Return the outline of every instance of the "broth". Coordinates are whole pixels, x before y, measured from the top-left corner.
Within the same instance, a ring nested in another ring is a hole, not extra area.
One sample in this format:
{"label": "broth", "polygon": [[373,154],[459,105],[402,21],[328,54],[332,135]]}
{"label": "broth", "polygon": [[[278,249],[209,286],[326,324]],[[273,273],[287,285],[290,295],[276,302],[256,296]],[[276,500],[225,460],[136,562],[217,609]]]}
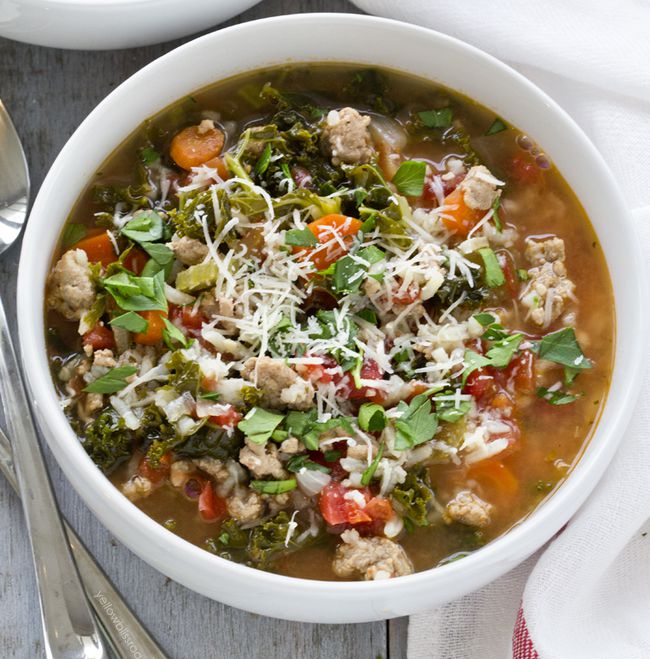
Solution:
{"label": "broth", "polygon": [[[605,401],[613,361],[614,301],[604,256],[586,214],[564,179],[532,140],[472,100],[430,82],[391,71],[358,70],[350,65],[320,65],[275,68],[239,76],[202,89],[147,121],[109,156],[72,211],[56,259],[73,248],[97,256],[88,242],[110,230],[113,244],[132,255],[93,273],[92,285],[106,304],[88,327],[88,308],[75,317],[53,273],[46,314],[52,370],[72,423],[108,476],[148,515],[190,542],[223,556],[291,576],[319,579],[374,578],[427,569],[475,550],[517,524],[562,482],[588,442]],[[245,359],[265,354],[273,360],[271,380],[315,392],[315,401],[271,403],[258,363],[246,368]],[[131,304],[145,266],[174,286],[163,313]],[[230,272],[239,287],[229,298],[235,320],[220,306],[228,277],[183,288],[178,273],[212,261]],[[83,391],[112,369],[127,366],[120,388],[145,369],[165,367],[162,379],[143,382],[132,400],[104,382],[92,395]],[[299,282],[286,295],[300,297],[296,305],[272,296],[268,310],[258,301],[257,277],[264,271],[266,286],[280,286],[269,263],[274,259]],[[194,143],[181,157],[198,157],[208,135],[225,142],[204,168],[180,168],[179,131],[192,127]],[[180,371],[194,360],[216,360],[192,390],[179,388]],[[218,383],[232,375],[254,384],[254,403],[240,392],[232,402]],[[208,246],[195,264],[183,263],[177,232]],[[376,404],[386,428],[372,431],[361,419],[360,405]],[[327,231],[337,235],[320,263],[318,217],[330,218]],[[486,209],[469,206],[469,179],[492,196]],[[346,343],[335,343],[322,312],[347,324]],[[312,497],[303,476],[328,473],[330,481]],[[150,245],[172,245],[174,264],[159,264]],[[189,402],[184,414],[176,419],[164,387]],[[370,246],[383,251],[384,270],[373,279]],[[153,210],[167,233],[157,236],[151,215],[141,227],[129,223]],[[286,328],[258,329],[282,306]],[[120,452],[97,444],[119,433],[129,435]],[[193,213],[182,215],[183,207],[204,190],[214,190]],[[254,499],[260,514],[250,520],[235,506]],[[120,350],[115,318],[128,325],[127,348]],[[353,420],[351,430],[327,421],[339,411]],[[363,286],[338,265],[349,253],[366,255],[347,262]],[[369,170],[344,150],[369,151]],[[269,413],[279,420],[263,440],[260,434]],[[178,428],[198,424],[196,445]],[[370,443],[370,462],[365,462],[355,443]],[[182,366],[165,366],[168,352],[181,355]],[[396,402],[385,404],[402,384],[409,390]],[[291,424],[290,410],[302,420],[303,436]],[[429,298],[431,282],[436,271],[444,280]],[[334,136],[350,116],[351,134]],[[312,198],[286,200],[302,187]],[[464,334],[456,341],[442,338],[441,331]],[[384,338],[373,344],[371,324]],[[230,216],[235,226],[218,238]],[[113,275],[135,279],[105,284]],[[168,443],[152,458],[154,442]],[[316,440],[306,429],[319,422]],[[206,417],[198,413],[210,403],[215,406]],[[163,334],[150,337],[155,320]],[[236,267],[250,268],[237,281]],[[415,499],[406,505],[410,482]],[[276,460],[266,473],[259,464]],[[360,307],[373,312],[359,320]],[[242,339],[247,330],[261,339]],[[272,202],[274,218],[264,216]]]}

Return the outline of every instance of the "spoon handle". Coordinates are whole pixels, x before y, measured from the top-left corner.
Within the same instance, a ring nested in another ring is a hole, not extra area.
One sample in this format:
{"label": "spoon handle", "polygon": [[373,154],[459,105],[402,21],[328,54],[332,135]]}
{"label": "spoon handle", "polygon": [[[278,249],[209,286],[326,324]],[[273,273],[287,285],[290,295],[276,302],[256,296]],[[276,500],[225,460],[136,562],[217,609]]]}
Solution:
{"label": "spoon handle", "polygon": [[[119,657],[140,657],[148,659],[168,659],[165,654],[131,610],[72,528],[63,517],[68,540],[81,577],[83,586],[106,638],[111,644],[114,654]],[[18,485],[14,471],[11,446],[5,434],[0,429],[0,469],[14,490],[18,493]]]}
{"label": "spoon handle", "polygon": [[9,434],[13,441],[13,459],[34,561],[47,657],[58,659],[104,659],[107,655],[72,557],[39,443],[20,371],[18,367],[3,306],[0,299],[0,392]]}

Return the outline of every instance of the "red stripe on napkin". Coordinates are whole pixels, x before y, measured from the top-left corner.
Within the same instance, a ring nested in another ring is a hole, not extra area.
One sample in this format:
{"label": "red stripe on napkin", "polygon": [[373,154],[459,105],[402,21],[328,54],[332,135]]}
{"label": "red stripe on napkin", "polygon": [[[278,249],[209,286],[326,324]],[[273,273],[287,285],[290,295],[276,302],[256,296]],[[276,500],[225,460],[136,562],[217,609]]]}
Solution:
{"label": "red stripe on napkin", "polygon": [[522,607],[519,608],[512,639],[513,659],[539,659],[539,656],[534,647],[528,631]]}

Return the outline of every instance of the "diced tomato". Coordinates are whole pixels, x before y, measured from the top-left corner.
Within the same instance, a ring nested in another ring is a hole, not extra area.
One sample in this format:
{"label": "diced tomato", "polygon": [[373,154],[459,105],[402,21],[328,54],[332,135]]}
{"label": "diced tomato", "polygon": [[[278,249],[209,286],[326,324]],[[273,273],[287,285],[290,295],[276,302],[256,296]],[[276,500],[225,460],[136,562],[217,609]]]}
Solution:
{"label": "diced tomato", "polygon": [[[311,231],[322,246],[318,247],[293,247],[294,254],[302,254],[313,263],[316,270],[323,270],[343,256],[347,250],[347,246],[351,243],[353,236],[357,234],[363,223],[358,219],[339,214],[328,214],[308,224],[307,228]],[[335,240],[336,236],[342,241],[345,247]]]}
{"label": "diced tomato", "polygon": [[203,324],[207,319],[204,313],[199,309],[195,309],[193,305],[180,306],[174,306],[173,311],[173,317],[178,318],[186,329],[201,329]]}
{"label": "diced tomato", "polygon": [[315,383],[328,384],[341,378],[334,373],[328,372],[338,367],[338,364],[334,358],[330,356],[312,355],[306,353],[305,357],[317,357],[323,363],[317,364],[303,364],[298,366],[299,373],[304,377]]}
{"label": "diced tomato", "polygon": [[320,451],[308,451],[309,459],[330,469],[330,475],[333,481],[340,481],[347,477],[348,473],[341,465],[341,457],[345,456],[347,448],[346,442],[342,441],[331,445],[326,451],[336,451],[340,456],[333,460],[327,460],[325,454]]}
{"label": "diced tomato", "polygon": [[[337,526],[343,524],[358,524],[372,521],[372,519],[354,499],[349,498],[345,498],[346,493],[352,490],[337,482],[331,482],[320,492],[319,503],[321,513],[326,522],[331,526]],[[358,490],[367,502],[371,499],[368,488]]]}
{"label": "diced tomato", "polygon": [[166,312],[158,310],[144,311],[139,313],[148,323],[146,331],[134,334],[134,341],[141,345],[155,345],[161,341],[163,337],[164,324],[164,320],[167,316]]}
{"label": "diced tomato", "polygon": [[493,395],[496,391],[495,380],[492,367],[483,367],[476,370],[469,374],[462,392],[472,396],[477,400],[481,400],[484,396]]}
{"label": "diced tomato", "polygon": [[533,393],[535,390],[535,364],[536,358],[534,353],[530,350],[523,350],[516,355],[505,370],[506,375],[509,381],[513,382],[515,391],[521,393]]}
{"label": "diced tomato", "polygon": [[[354,399],[365,399],[379,402],[384,399],[385,395],[383,390],[369,386],[363,386],[357,389],[355,386],[353,377],[347,372],[347,383],[350,388],[349,398]],[[360,372],[360,376],[362,380],[383,380],[383,372],[377,363],[373,359],[368,359],[363,362]]]}
{"label": "diced tomato", "polygon": [[509,170],[513,179],[522,183],[535,183],[539,178],[541,174],[540,168],[527,156],[521,153],[513,158],[510,164]]}
{"label": "diced tomato", "polygon": [[107,349],[115,349],[115,342],[112,330],[102,324],[98,324],[83,336],[83,345],[90,345],[94,350]]}
{"label": "diced tomato", "polygon": [[209,421],[213,424],[223,428],[233,428],[242,418],[242,414],[236,410],[234,406],[230,404],[223,405],[224,411],[217,415],[211,416],[209,417]]}
{"label": "diced tomato", "polygon": [[199,496],[198,505],[199,512],[204,522],[215,522],[227,517],[227,508],[225,499],[216,495],[211,481],[207,481],[204,485]]}
{"label": "diced tomato", "polygon": [[137,247],[132,247],[123,262],[124,267],[137,275],[140,275],[146,264],[149,259],[148,255],[141,249]]}
{"label": "diced tomato", "polygon": [[145,455],[138,466],[138,474],[152,482],[155,485],[161,482],[169,476],[172,456],[170,452],[166,453],[160,458],[158,467],[153,467]]}
{"label": "diced tomato", "polygon": [[393,516],[393,510],[390,500],[380,497],[373,497],[366,505],[364,511],[374,520],[386,522]]}
{"label": "diced tomato", "polygon": [[411,304],[421,298],[421,289],[417,286],[412,285],[402,292],[399,288],[395,290],[392,295],[392,301],[394,304],[405,305]]}

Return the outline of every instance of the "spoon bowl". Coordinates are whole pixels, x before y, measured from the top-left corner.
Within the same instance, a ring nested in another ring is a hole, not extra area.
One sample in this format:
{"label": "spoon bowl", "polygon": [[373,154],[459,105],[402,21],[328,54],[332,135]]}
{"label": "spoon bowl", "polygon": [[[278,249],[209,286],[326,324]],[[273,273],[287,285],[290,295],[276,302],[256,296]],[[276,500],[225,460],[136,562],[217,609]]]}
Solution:
{"label": "spoon bowl", "polygon": [[26,220],[30,186],[27,162],[20,140],[8,113],[0,99],[0,254],[7,250],[18,237]]}

